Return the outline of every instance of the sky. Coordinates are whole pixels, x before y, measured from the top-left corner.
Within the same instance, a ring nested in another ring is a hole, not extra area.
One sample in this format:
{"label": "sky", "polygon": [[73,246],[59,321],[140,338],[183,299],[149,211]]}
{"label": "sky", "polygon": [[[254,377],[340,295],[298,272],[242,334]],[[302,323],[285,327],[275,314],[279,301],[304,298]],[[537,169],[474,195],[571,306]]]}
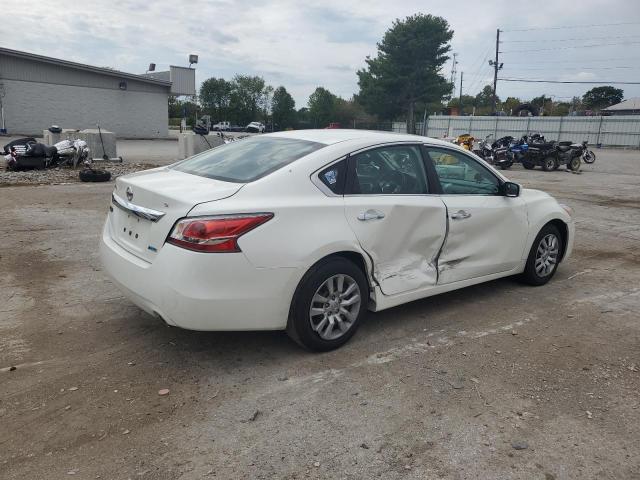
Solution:
{"label": "sky", "polygon": [[[156,63],[158,71],[167,70],[169,65],[188,66],[188,54],[199,54],[195,81],[199,83],[212,76],[230,79],[236,74],[260,75],[274,87],[282,85],[294,96],[297,108],[303,107],[316,87],[321,86],[346,99],[358,91],[356,71],[364,66],[366,56],[376,56],[377,44],[395,19],[418,13],[438,15],[447,19],[454,31],[452,51],[458,53],[456,96],[459,92],[460,71],[464,72],[463,93],[474,95],[493,79],[493,72],[487,61],[495,56],[496,29],[501,28],[500,61],[505,63],[500,77],[570,81],[640,81],[640,0],[557,0],[553,1],[485,0],[362,1],[326,0],[315,2],[280,0],[82,0],[1,0],[3,15],[11,20],[0,42],[3,47],[135,73],[144,73],[150,62]],[[497,87],[501,99],[511,96],[528,99],[545,93],[560,102],[582,94],[596,85],[500,82]],[[640,96],[640,85],[619,85],[625,92],[625,98]],[[451,62],[443,67],[443,74],[449,79]]]}

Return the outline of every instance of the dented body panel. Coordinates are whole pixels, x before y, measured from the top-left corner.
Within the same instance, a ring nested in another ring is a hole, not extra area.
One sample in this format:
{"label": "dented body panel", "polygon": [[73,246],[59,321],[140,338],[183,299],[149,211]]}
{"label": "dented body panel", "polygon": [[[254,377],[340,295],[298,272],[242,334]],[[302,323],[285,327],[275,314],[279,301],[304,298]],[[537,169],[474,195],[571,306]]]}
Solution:
{"label": "dented body panel", "polygon": [[[345,197],[345,216],[362,247],[372,259],[374,265],[373,276],[386,296],[436,285],[438,279],[437,258],[445,238],[446,228],[446,209],[440,197],[424,195],[382,195],[378,196],[353,196]],[[369,210],[380,213],[384,217],[367,220],[358,219],[360,214]]]}

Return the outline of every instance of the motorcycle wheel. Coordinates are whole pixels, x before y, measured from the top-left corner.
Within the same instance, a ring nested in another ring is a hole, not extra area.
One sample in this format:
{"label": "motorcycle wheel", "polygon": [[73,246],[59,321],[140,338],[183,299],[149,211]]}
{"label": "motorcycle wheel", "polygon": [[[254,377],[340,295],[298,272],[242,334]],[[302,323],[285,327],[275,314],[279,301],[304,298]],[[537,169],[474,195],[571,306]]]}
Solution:
{"label": "motorcycle wheel", "polygon": [[596,159],[596,156],[594,152],[590,150],[586,150],[583,155],[582,158],[585,162],[585,163],[590,164],[594,163]]}
{"label": "motorcycle wheel", "polygon": [[542,166],[544,171],[550,171],[555,170],[559,167],[558,162],[556,158],[549,156],[544,159],[543,164]]}
{"label": "motorcycle wheel", "polygon": [[567,169],[576,172],[580,169],[581,164],[581,160],[579,156],[571,159],[567,164]]}
{"label": "motorcycle wheel", "polygon": [[508,162],[506,163],[500,164],[500,169],[502,170],[506,170],[510,168],[513,164],[512,162]]}
{"label": "motorcycle wheel", "polygon": [[532,162],[523,161],[522,164],[525,169],[530,170],[535,168],[535,164],[531,163]]}

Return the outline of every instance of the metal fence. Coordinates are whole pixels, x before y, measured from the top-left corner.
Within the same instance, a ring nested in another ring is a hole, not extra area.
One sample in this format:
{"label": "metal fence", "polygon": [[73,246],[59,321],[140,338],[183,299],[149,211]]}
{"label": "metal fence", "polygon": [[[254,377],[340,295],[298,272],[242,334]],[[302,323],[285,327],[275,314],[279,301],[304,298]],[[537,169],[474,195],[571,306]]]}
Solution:
{"label": "metal fence", "polygon": [[[424,127],[422,121],[416,124],[416,133],[435,138],[454,137],[461,134],[468,133],[479,139],[491,134],[497,139],[503,136],[519,137],[525,134],[540,133],[548,140],[580,142],[586,140],[593,145],[629,147],[640,148],[640,116],[557,117],[529,117],[429,116]],[[359,123],[355,121],[353,127],[360,129],[391,131],[406,133],[406,122]]]}
{"label": "metal fence", "polygon": [[580,142],[586,140],[591,144],[606,146],[620,146],[640,148],[640,116],[561,117],[524,117],[432,116],[427,118],[425,130],[420,122],[416,127],[417,133],[423,133],[426,129],[426,136],[437,138],[457,136],[464,133],[468,133],[477,138],[483,138],[490,134],[497,138],[508,135],[516,137],[532,133],[542,133],[547,140],[568,141]]}

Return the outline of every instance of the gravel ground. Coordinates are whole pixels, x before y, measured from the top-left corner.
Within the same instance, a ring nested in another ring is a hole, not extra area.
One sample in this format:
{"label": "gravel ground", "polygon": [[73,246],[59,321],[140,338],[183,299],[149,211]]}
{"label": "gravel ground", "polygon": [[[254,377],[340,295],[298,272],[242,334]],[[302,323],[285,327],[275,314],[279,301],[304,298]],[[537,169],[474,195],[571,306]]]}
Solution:
{"label": "gravel ground", "polygon": [[281,332],[201,333],[169,328],[129,303],[102,273],[96,246],[112,188],[111,184],[53,185],[3,188],[0,192],[0,448],[0,478],[5,479],[304,479],[484,479],[493,480],[640,479],[640,219],[639,152],[598,152],[598,161],[578,175],[515,169],[507,175],[527,187],[545,189],[574,208],[577,220],[576,249],[549,285],[534,289],[506,278],[371,314],[352,341],[337,351],[321,354],[303,352]]}
{"label": "gravel ground", "polygon": [[[38,185],[56,185],[72,183],[80,183],[79,174],[79,169],[67,168],[62,167],[60,168],[52,168],[43,170],[15,171],[0,170],[0,187],[15,186]],[[95,166],[96,169],[105,169],[112,173],[112,181],[119,176],[151,168],[155,168],[155,165],[140,163],[127,163],[119,164],[116,163],[112,164]]]}

